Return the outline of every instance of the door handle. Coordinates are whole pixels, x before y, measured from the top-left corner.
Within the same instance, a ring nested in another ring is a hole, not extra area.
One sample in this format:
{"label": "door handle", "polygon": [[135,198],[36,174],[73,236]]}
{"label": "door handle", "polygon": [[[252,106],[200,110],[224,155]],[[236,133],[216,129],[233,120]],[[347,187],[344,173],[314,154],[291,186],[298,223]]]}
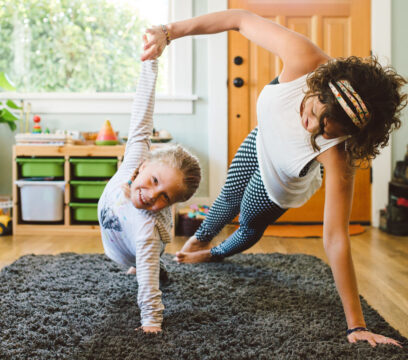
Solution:
{"label": "door handle", "polygon": [[244,84],[244,80],[242,78],[238,77],[234,78],[233,82],[234,86],[239,88],[243,86]]}
{"label": "door handle", "polygon": [[241,56],[237,56],[233,58],[235,59],[233,60],[235,65],[241,65],[243,62],[243,58]]}

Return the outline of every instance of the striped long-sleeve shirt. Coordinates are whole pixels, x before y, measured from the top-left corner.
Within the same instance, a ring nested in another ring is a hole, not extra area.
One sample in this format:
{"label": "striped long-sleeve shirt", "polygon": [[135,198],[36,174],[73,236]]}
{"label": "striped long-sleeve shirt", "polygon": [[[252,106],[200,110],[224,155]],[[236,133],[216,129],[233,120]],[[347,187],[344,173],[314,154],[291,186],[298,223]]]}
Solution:
{"label": "striped long-sleeve shirt", "polygon": [[165,243],[170,241],[172,224],[170,208],[166,208],[159,212],[155,213],[135,208],[131,202],[124,195],[121,185],[127,182],[146,157],[150,147],[150,136],[153,127],[152,120],[155,96],[155,89],[158,66],[157,61],[143,61],[140,76],[133,104],[128,137],[124,159],[118,171],[107,184],[98,204],[98,216],[101,227],[102,240],[106,255],[116,262],[126,266],[136,266],[136,270],[138,285],[138,304],[141,311],[141,318],[142,326],[161,326],[164,307],[161,300],[161,292],[159,288],[160,255]]}

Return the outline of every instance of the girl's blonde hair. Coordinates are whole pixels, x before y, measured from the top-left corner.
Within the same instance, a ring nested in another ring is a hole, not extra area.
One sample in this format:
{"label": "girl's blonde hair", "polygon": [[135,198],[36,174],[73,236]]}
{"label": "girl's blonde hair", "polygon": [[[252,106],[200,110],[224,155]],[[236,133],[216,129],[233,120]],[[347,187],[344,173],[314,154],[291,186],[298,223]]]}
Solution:
{"label": "girl's blonde hair", "polygon": [[[183,175],[184,191],[178,196],[177,202],[183,202],[188,200],[196,192],[201,180],[201,170],[198,159],[192,154],[181,146],[179,145],[170,145],[168,146],[151,151],[146,158],[145,161],[163,163],[181,171]],[[131,180],[133,181],[137,176],[139,172],[139,168],[137,168],[134,173]]]}

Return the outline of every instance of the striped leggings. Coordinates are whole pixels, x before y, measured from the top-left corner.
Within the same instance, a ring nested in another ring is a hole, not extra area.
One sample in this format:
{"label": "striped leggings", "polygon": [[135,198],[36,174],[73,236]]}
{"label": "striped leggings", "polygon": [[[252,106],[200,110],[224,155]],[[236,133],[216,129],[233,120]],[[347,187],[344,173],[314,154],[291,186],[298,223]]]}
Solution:
{"label": "striped leggings", "polygon": [[225,225],[229,223],[240,213],[239,220],[239,228],[221,244],[211,249],[211,254],[217,258],[224,258],[241,252],[251,247],[260,239],[268,225],[276,221],[286,210],[281,208],[270,200],[262,181],[257,158],[256,143],[257,127],[247,137],[241,145],[234,158],[228,171],[227,178],[220,194],[212,206],[206,218],[195,234],[198,241],[209,242],[220,232]]}

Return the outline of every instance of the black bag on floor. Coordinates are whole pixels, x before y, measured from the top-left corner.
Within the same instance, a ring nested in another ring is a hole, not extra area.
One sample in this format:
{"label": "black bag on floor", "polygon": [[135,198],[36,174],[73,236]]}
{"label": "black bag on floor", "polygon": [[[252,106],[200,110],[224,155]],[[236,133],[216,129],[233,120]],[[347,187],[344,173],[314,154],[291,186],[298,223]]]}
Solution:
{"label": "black bag on floor", "polygon": [[408,235],[408,207],[402,206],[397,205],[397,198],[391,195],[391,200],[387,207],[386,218],[387,219],[386,224],[386,229],[383,229],[391,234],[403,236]]}

